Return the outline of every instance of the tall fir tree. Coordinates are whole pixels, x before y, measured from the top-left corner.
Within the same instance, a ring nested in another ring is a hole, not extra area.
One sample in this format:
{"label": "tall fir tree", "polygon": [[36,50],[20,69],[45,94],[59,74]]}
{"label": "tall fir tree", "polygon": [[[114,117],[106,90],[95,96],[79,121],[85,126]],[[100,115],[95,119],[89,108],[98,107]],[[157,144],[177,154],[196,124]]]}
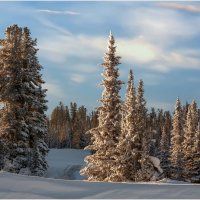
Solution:
{"label": "tall fir tree", "polygon": [[119,94],[120,88],[121,90],[122,81],[119,80],[119,75],[117,66],[121,63],[119,63],[120,57],[115,55],[116,53],[115,40],[111,32],[109,36],[108,47],[108,51],[104,57],[104,62],[102,65],[104,68],[103,76],[104,78],[102,84],[104,88],[102,95],[102,99],[99,101],[103,104],[98,108],[99,115],[98,119],[99,123],[98,127],[91,130],[90,132],[92,136],[92,144],[86,148],[93,150],[95,154],[86,157],[87,166],[81,170],[81,174],[87,176],[88,180],[99,181],[110,181],[112,178],[112,166],[114,166],[116,162],[114,153],[118,142],[118,138],[120,134],[121,130],[121,116],[120,112],[121,102]]}
{"label": "tall fir tree", "polygon": [[[30,32],[28,28],[21,29],[16,25],[8,27],[5,33],[5,39],[1,40],[0,59],[0,100],[3,105],[3,114],[1,130],[1,139],[6,146],[6,154],[4,158],[4,170],[12,172],[25,174],[44,175],[47,168],[47,163],[45,159],[48,149],[45,140],[47,130],[46,117],[44,113],[47,110],[45,96],[46,90],[43,90],[41,86],[44,82],[40,74],[41,66],[37,58],[36,40],[32,40],[30,36]],[[36,158],[39,163],[35,165]]]}
{"label": "tall fir tree", "polygon": [[136,98],[134,84],[134,79],[132,70],[131,69],[129,75],[128,80],[128,84],[126,94],[126,99],[122,107],[121,135],[119,137],[119,142],[116,148],[116,160],[118,160],[115,166],[113,166],[114,172],[112,178],[113,181],[135,181],[135,177],[138,169],[140,169],[140,165],[139,161],[141,157],[141,141],[137,131],[136,133]]}
{"label": "tall fir tree", "polygon": [[197,105],[194,99],[191,105],[189,105],[188,110],[186,121],[184,138],[183,145],[183,150],[184,168],[183,175],[185,179],[190,179],[194,176],[198,174],[198,172],[197,172],[199,168],[194,161],[198,151],[196,151],[198,147],[196,145],[196,143],[195,143],[198,137],[195,135],[198,133],[197,128],[198,122],[198,118]]}
{"label": "tall fir tree", "polygon": [[144,97],[144,93],[143,82],[141,79],[139,82],[137,94],[136,99],[136,132],[140,139],[141,143],[141,157],[139,161],[140,165],[140,169],[137,172],[135,176],[135,180],[138,181],[150,181],[156,172],[154,165],[150,158],[150,136],[148,132],[147,131],[147,116],[146,101]]}
{"label": "tall fir tree", "polygon": [[147,123],[146,125],[147,120],[147,116],[146,101],[144,97],[144,93],[143,82],[141,79],[139,82],[137,94],[136,99],[136,120],[137,128],[136,126],[137,135],[139,135],[140,139],[142,142],[142,150],[144,154],[149,155],[150,145],[150,136],[147,131]]}
{"label": "tall fir tree", "polygon": [[7,28],[5,34],[5,39],[1,40],[0,59],[0,100],[3,105],[2,112],[3,114],[1,120],[1,139],[4,146],[4,170],[19,173],[20,169],[28,167],[28,152],[29,154],[28,145],[29,141],[28,140],[29,135],[28,126],[25,121],[28,110],[25,104],[26,100],[26,97],[22,89],[24,86],[21,74],[22,72],[21,52],[22,38],[22,29],[15,25]]}
{"label": "tall fir tree", "polygon": [[183,105],[183,110],[182,108],[183,111],[184,123],[186,123],[186,120],[189,106],[191,105],[186,101],[185,105]]}
{"label": "tall fir tree", "polygon": [[39,63],[37,56],[38,49],[36,48],[37,44],[37,39],[34,40],[31,38],[30,31],[26,26],[23,30],[23,35],[22,60],[24,68],[27,70],[26,74],[24,78],[25,85],[27,88],[27,95],[29,95],[29,99],[26,102],[28,108],[28,112],[27,121],[29,132],[29,140],[30,148],[33,149],[31,163],[31,170],[32,174],[40,176],[45,176],[48,166],[46,158],[48,151],[48,147],[46,143],[47,131],[47,118],[45,112],[47,109],[46,90],[47,89],[42,89],[42,85],[45,83],[42,77],[41,71],[42,67]]}
{"label": "tall fir tree", "polygon": [[183,154],[182,145],[184,134],[184,121],[182,109],[180,100],[177,97],[176,103],[174,116],[173,118],[171,138],[170,159],[171,167],[171,177],[175,179],[181,180],[183,177]]}
{"label": "tall fir tree", "polygon": [[192,124],[194,132],[196,131],[198,124],[198,109],[197,104],[195,100],[193,100],[190,106],[191,106],[191,110]]}
{"label": "tall fir tree", "polygon": [[193,153],[194,151],[193,160],[192,173],[191,180],[192,182],[196,182],[200,183],[200,122],[198,122],[197,128],[195,132],[194,141],[194,146]]}

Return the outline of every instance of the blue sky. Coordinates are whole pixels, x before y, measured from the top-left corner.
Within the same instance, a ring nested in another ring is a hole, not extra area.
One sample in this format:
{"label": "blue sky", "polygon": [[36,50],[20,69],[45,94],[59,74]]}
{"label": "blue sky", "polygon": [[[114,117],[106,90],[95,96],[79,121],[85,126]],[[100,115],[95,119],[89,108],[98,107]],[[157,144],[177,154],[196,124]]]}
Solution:
{"label": "blue sky", "polygon": [[[200,104],[200,25],[200,2],[0,2],[0,37],[4,38],[4,31],[7,26],[14,24],[21,26],[29,26],[33,38],[37,38],[39,51],[38,55],[40,62],[43,66],[43,77],[46,82],[45,86],[48,90],[47,96],[49,109],[48,115],[60,100],[67,104],[74,100],[80,105],[84,105],[90,110],[98,106],[97,99],[101,98],[102,88],[98,85],[102,79],[101,75],[102,70],[101,63],[103,62],[102,58],[107,48],[107,38],[111,29],[116,40],[117,54],[121,56],[120,75],[120,79],[126,82],[129,69],[132,68],[134,72],[136,87],[139,79],[143,79],[145,87],[145,95],[148,107],[162,108],[166,110],[173,110],[177,95],[179,96],[183,104],[187,101],[190,102],[194,99]],[[125,87],[124,85],[120,95],[124,98]]]}

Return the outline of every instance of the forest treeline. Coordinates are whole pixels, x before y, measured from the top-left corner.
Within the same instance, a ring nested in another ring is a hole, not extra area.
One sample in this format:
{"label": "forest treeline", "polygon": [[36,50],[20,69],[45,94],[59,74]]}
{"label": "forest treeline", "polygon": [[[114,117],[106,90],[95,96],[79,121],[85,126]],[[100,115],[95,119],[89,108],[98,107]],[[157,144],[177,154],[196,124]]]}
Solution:
{"label": "forest treeline", "polygon": [[69,148],[82,149],[90,143],[90,134],[86,132],[92,128],[99,126],[98,125],[98,120],[97,111],[93,111],[90,113],[88,113],[87,109],[83,106],[78,107],[76,102],[71,102],[69,106],[65,106],[61,101],[58,106],[54,108],[51,114],[50,119],[48,119],[48,128],[47,141],[49,148]]}
{"label": "forest treeline", "polygon": [[[98,126],[98,111],[94,111],[88,112],[87,108],[83,105],[79,107],[76,102],[72,102],[68,105],[64,105],[61,101],[59,105],[54,108],[51,114],[48,119],[48,128],[47,141],[49,148],[71,148],[82,149],[87,146],[90,142],[90,137],[89,130]],[[146,122],[149,135],[151,139],[151,155],[156,155],[157,149],[159,149],[160,141],[163,128],[168,132],[170,132],[172,128],[172,116],[170,111],[163,111],[163,109],[158,109],[152,108],[147,114]],[[189,106],[188,102],[186,105]]]}

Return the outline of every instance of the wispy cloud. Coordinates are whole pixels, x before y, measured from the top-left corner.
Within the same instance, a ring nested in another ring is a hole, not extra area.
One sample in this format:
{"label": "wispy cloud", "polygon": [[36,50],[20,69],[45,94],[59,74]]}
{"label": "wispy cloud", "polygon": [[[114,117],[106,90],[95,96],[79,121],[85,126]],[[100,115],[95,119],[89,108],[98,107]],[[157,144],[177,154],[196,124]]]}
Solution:
{"label": "wispy cloud", "polygon": [[62,11],[54,10],[42,9],[38,9],[34,11],[39,12],[45,13],[57,15],[79,15],[80,13],[72,11]]}
{"label": "wispy cloud", "polygon": [[85,80],[85,76],[81,74],[72,74],[70,78],[73,82],[78,83],[83,83]]}
{"label": "wispy cloud", "polygon": [[[46,59],[58,64],[61,64],[72,58],[76,58],[76,60],[85,60],[89,59],[91,62],[91,59],[97,59],[100,57],[99,56],[103,55],[104,49],[105,51],[106,43],[105,38],[101,37],[89,37],[85,35],[62,35],[58,34],[47,37],[41,38],[40,41],[39,45],[41,56],[42,56]],[[56,36],[56,40],[54,39]],[[87,67],[91,68],[90,66]]]}
{"label": "wispy cloud", "polygon": [[198,6],[190,5],[186,5],[178,3],[173,3],[161,2],[163,3],[159,3],[157,4],[161,7],[172,9],[179,10],[181,10],[194,13],[200,13],[200,7]]}
{"label": "wispy cloud", "polygon": [[[198,25],[200,21],[199,17],[194,18],[186,17],[180,13],[179,13],[174,10],[170,9],[165,11],[164,13],[162,9],[156,9],[154,10],[150,8],[139,8],[135,10],[130,10],[127,14],[124,20],[124,27],[130,31],[135,32],[139,35],[143,35],[150,41],[160,46],[168,46],[173,45],[179,41],[183,38],[190,38],[196,36],[200,33],[200,28]],[[128,20],[131,18],[133,20]]]}
{"label": "wispy cloud", "polygon": [[[123,56],[121,62],[130,65],[141,68],[164,73],[177,69],[199,69],[200,63],[200,59],[195,54],[199,53],[197,49],[190,53],[185,52],[182,47],[178,47],[179,39],[188,38],[190,39],[200,34],[200,28],[196,25],[200,23],[200,18],[190,19],[192,18],[186,18],[178,12],[170,9],[163,12],[162,9],[158,10],[146,7],[139,7],[141,8],[131,9],[119,19],[119,24],[120,24],[134,34],[134,36],[126,37],[116,37],[117,53],[118,55]],[[102,60],[101,58],[106,49],[106,37],[85,34],[81,33],[77,34],[72,33],[64,27],[57,24],[53,24],[48,18],[37,19],[48,28],[55,30],[55,33],[41,38],[39,43],[40,55],[46,60],[51,61],[59,66],[63,66],[67,70],[73,71],[74,73],[81,72],[86,73],[95,72],[98,64],[100,65]],[[96,66],[93,65],[96,61]]]}
{"label": "wispy cloud", "polygon": [[41,17],[42,16],[35,16],[35,19],[39,20],[38,21],[42,26],[55,31],[57,34],[57,32],[63,35],[70,35],[71,33],[65,28],[58,25],[57,25],[49,20],[49,19]]}
{"label": "wispy cloud", "polygon": [[[40,40],[39,46],[41,55],[45,58],[59,64],[63,63],[70,59],[70,57],[75,57],[79,59],[85,59],[91,60],[91,58],[96,60],[101,59],[106,49],[107,43],[106,38],[97,36],[77,35],[64,36],[58,35],[60,36],[56,36],[56,40],[53,39],[54,36],[46,37]],[[151,43],[150,43],[141,36],[137,37],[131,38],[116,38],[117,52],[118,55],[122,56],[122,62],[133,64],[137,63],[142,64],[152,62],[158,59],[160,54],[161,54],[160,49]],[[97,66],[92,67],[88,65],[83,66],[90,71],[94,71]],[[75,67],[83,72],[82,64],[81,67]],[[95,64],[98,65],[98,63]]]}
{"label": "wispy cloud", "polygon": [[[145,68],[164,73],[171,71],[175,69],[200,69],[200,59],[195,55],[199,55],[199,50],[195,50],[189,51],[185,49],[179,50],[178,49],[168,50],[158,44],[148,41],[143,35],[138,37],[128,38],[116,38],[117,52],[122,58],[122,63],[124,63],[136,66],[140,68]],[[57,36],[55,41],[53,38],[46,37],[40,40],[39,49],[40,47],[40,55],[44,58],[50,60],[55,63],[61,64],[65,63],[72,58],[76,58],[77,62],[90,60],[91,64],[96,60],[100,60],[106,48],[106,39],[102,37],[91,36],[89,37],[86,35],[73,35],[65,36]],[[93,66],[85,64],[76,63],[69,66],[71,67],[70,71],[82,72],[87,73],[95,72],[98,67],[96,62],[96,66]]]}

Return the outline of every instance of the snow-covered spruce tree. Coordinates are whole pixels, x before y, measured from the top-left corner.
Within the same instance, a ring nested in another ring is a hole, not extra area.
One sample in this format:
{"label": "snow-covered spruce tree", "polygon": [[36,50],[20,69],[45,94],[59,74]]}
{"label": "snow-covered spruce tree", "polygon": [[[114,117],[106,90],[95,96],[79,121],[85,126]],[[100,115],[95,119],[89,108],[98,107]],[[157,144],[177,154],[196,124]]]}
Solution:
{"label": "snow-covered spruce tree", "polygon": [[30,35],[30,31],[26,26],[23,30],[22,40],[23,38],[22,53],[22,68],[24,71],[24,75],[23,79],[25,95],[28,97],[24,102],[28,110],[28,113],[26,119],[26,124],[28,125],[29,135],[29,147],[31,150],[30,168],[33,175],[44,176],[48,167],[47,163],[46,158],[48,152],[48,148],[46,142],[45,142],[47,134],[47,119],[45,113],[47,106],[46,107],[47,100],[45,100],[46,94],[47,89],[42,89],[42,84],[46,83],[42,80],[42,75],[40,72],[42,68],[38,61],[37,54],[38,49],[36,47],[38,41],[32,39]]}
{"label": "snow-covered spruce tree", "polygon": [[120,110],[121,104],[120,96],[119,95],[119,91],[121,88],[122,81],[118,80],[119,76],[117,65],[119,65],[120,57],[115,55],[116,53],[115,41],[113,36],[110,32],[108,44],[108,51],[104,57],[104,62],[102,65],[104,68],[103,76],[104,78],[102,84],[104,88],[102,95],[102,99],[99,101],[103,104],[98,108],[99,114],[99,118],[98,116],[99,123],[98,127],[93,129],[90,131],[92,144],[86,148],[93,150],[94,154],[86,157],[87,166],[81,170],[81,174],[87,176],[88,180],[97,181],[109,181],[112,179],[113,171],[113,167],[116,163],[115,156],[115,152],[121,130],[120,124],[121,118]]}
{"label": "snow-covered spruce tree", "polygon": [[194,139],[194,147],[193,151],[194,153],[193,157],[192,170],[192,176],[190,180],[193,182],[197,182],[200,183],[200,123],[199,121],[197,128],[195,132]]}
{"label": "snow-covered spruce tree", "polygon": [[198,111],[197,104],[195,100],[193,100],[190,106],[191,108],[191,113],[192,121],[192,125],[194,132],[196,131],[198,124]]}
{"label": "snow-covered spruce tree", "polygon": [[142,146],[141,151],[141,157],[139,161],[140,165],[140,169],[137,172],[135,178],[136,181],[148,181],[152,179],[155,175],[160,173],[155,167],[153,162],[151,158],[154,158],[150,156],[149,157],[150,145],[150,136],[147,131],[146,120],[147,122],[147,116],[146,101],[144,97],[143,81],[141,79],[139,82],[137,95],[136,98],[136,135],[139,136],[141,143]]}
{"label": "snow-covered spruce tree", "polygon": [[3,169],[8,171],[13,172],[19,173],[21,168],[27,168],[28,166],[29,141],[28,140],[29,135],[28,126],[25,121],[28,110],[25,104],[26,100],[26,96],[24,93],[23,88],[24,86],[21,74],[23,72],[21,68],[22,67],[21,54],[22,33],[22,29],[15,25],[7,28],[5,32],[5,39],[1,40],[0,59],[0,100],[3,106],[2,110],[1,127],[1,140],[4,145],[4,150],[7,152],[3,152],[5,156],[4,159],[4,165]]}
{"label": "snow-covered spruce tree", "polygon": [[36,55],[37,49],[34,47],[37,41],[32,41],[30,37],[29,31],[26,27],[23,30],[16,25],[8,27],[5,33],[5,39],[1,40],[0,61],[0,100],[3,105],[3,113],[1,131],[1,139],[5,145],[6,153],[4,165],[4,170],[17,173],[26,174],[37,174],[37,169],[32,170],[34,161],[33,157],[35,145],[39,152],[38,160],[44,161],[42,170],[45,171],[47,166],[45,159],[47,148],[44,139],[46,132],[46,118],[44,114],[46,107],[44,98],[46,91],[41,89],[41,85],[43,82],[39,73],[41,67],[38,62]]}
{"label": "snow-covered spruce tree", "polygon": [[184,121],[182,112],[181,103],[178,97],[176,101],[175,111],[173,119],[171,137],[170,157],[171,169],[171,177],[175,179],[181,180],[183,176],[183,155],[182,144],[184,135],[184,131],[183,127],[184,127],[183,121]]}
{"label": "snow-covered spruce tree", "polygon": [[138,169],[140,169],[140,165],[139,161],[141,157],[141,141],[137,131],[136,133],[136,97],[135,92],[133,74],[131,69],[130,71],[128,80],[128,84],[126,94],[126,99],[122,107],[121,135],[119,137],[119,142],[116,149],[116,160],[119,160],[118,161],[115,166],[112,167],[116,170],[113,170],[114,172],[112,176],[112,180],[120,182],[121,181],[135,181],[135,176],[137,172]]}
{"label": "snow-covered spruce tree", "polygon": [[146,127],[147,117],[146,101],[144,97],[143,81],[141,79],[139,82],[137,94],[136,99],[136,130],[137,134],[142,142],[142,150],[144,154],[149,155],[150,145],[150,136],[147,131],[147,125]]}
{"label": "snow-covered spruce tree", "polygon": [[199,166],[195,166],[197,165],[194,163],[194,158],[197,152],[196,149],[195,145],[196,139],[198,140],[195,136],[197,135],[195,135],[197,132],[198,116],[197,109],[197,105],[195,101],[194,100],[190,106],[189,106],[186,120],[185,131],[183,145],[183,150],[184,168],[183,175],[185,179],[190,179],[194,176],[198,174],[196,170],[198,170]]}
{"label": "snow-covered spruce tree", "polygon": [[191,105],[186,101],[185,105],[181,106],[184,108],[182,108],[183,112],[184,123],[186,123],[187,115],[189,106]]}

